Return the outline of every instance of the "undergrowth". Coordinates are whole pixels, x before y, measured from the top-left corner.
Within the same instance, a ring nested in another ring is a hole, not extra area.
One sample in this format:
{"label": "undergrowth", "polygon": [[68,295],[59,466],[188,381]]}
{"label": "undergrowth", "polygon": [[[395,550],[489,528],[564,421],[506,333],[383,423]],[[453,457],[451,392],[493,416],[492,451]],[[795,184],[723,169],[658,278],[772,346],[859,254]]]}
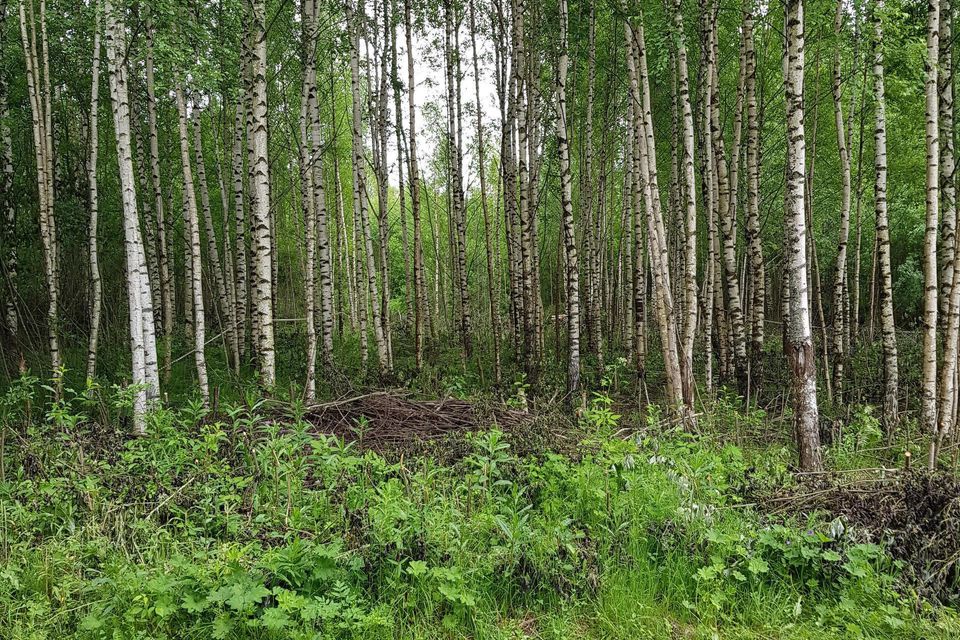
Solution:
{"label": "undergrowth", "polygon": [[742,501],[744,487],[774,487],[789,481],[787,450],[752,451],[749,447],[657,427],[657,412],[648,412],[648,425],[625,436],[609,399],[597,395],[584,415],[583,440],[575,457],[548,452],[519,457],[506,434],[493,430],[467,436],[468,456],[448,466],[425,456],[392,460],[340,440],[313,435],[293,407],[291,419],[276,423],[256,401],[222,407],[214,417],[197,404],[152,412],[148,438],[126,439],[122,426],[98,423],[105,406],[123,407],[125,394],[83,390],[56,406],[36,407],[37,381],[26,379],[11,387],[2,401],[3,459],[0,482],[0,636],[12,638],[720,638],[951,638],[960,636],[960,620],[952,610],[924,604],[899,581],[900,568],[881,545],[859,543],[842,521],[817,518],[772,520]]}

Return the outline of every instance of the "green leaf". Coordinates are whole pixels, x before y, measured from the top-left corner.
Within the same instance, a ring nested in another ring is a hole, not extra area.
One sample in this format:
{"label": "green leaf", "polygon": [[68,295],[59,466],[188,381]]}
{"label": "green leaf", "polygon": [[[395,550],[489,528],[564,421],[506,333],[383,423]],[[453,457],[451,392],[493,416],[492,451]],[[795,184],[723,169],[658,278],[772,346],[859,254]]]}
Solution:
{"label": "green leaf", "polygon": [[265,610],[259,619],[261,624],[266,628],[275,631],[279,631],[289,626],[290,622],[289,616],[277,607],[272,607]]}
{"label": "green leaf", "polygon": [[214,620],[212,636],[218,640],[225,640],[232,631],[234,624],[231,618],[226,614],[221,614]]}
{"label": "green leaf", "polygon": [[183,609],[190,613],[199,613],[207,608],[207,602],[197,598],[194,594],[187,594],[183,599],[181,605]]}
{"label": "green leaf", "polygon": [[823,553],[823,558],[828,561],[833,562],[837,562],[841,560],[842,556],[838,553],[832,550],[828,550]]}
{"label": "green leaf", "polygon": [[761,558],[757,557],[752,557],[748,563],[748,568],[750,572],[756,576],[768,572],[769,566],[767,562]]}

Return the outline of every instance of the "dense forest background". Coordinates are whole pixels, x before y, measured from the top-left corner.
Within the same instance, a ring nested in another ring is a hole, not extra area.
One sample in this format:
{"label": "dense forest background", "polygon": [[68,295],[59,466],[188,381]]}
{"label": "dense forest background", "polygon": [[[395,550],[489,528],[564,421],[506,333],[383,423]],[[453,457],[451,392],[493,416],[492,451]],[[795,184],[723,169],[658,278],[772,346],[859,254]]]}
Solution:
{"label": "dense forest background", "polygon": [[[123,61],[128,84],[137,196],[161,342],[171,335],[178,374],[165,378],[177,388],[191,375],[190,299],[187,228],[175,89],[181,88],[188,113],[188,140],[198,202],[203,288],[209,357],[222,364],[231,355],[224,339],[235,314],[237,285],[251,286],[236,275],[238,246],[254,256],[251,222],[238,230],[233,189],[235,116],[250,89],[243,44],[252,25],[244,3],[162,4],[123,7]],[[879,332],[879,278],[874,258],[872,57],[875,45],[868,11],[882,16],[889,174],[888,193],[894,318],[902,331],[916,329],[922,320],[925,165],[923,121],[926,10],[920,3],[890,2],[881,7],[845,6],[835,29],[836,2],[806,5],[806,60],[807,214],[811,224],[815,334],[831,339],[843,179],[832,96],[837,64],[854,193],[846,258],[851,322],[868,348]],[[520,371],[513,323],[500,150],[509,95],[488,95],[503,88],[509,7],[493,3],[445,7],[412,3],[409,12],[415,52],[414,79],[431,98],[417,100],[421,234],[428,348],[442,349],[457,335],[461,303],[452,164],[461,163],[466,297],[480,356],[466,360],[472,374],[493,381],[492,332],[498,332],[499,359]],[[305,379],[305,250],[303,154],[318,168],[326,212],[336,372],[355,379],[378,370],[357,352],[371,339],[359,335],[364,245],[354,227],[350,37],[343,7],[318,4],[314,34],[307,31],[298,2],[265,3],[267,127],[274,310],[280,340],[278,376],[300,383]],[[603,345],[589,344],[587,374],[597,378],[605,361],[630,350],[624,283],[631,285],[625,246],[631,239],[627,110],[631,98],[622,29],[626,12],[614,2],[569,8],[567,114],[584,317],[598,301]],[[361,139],[374,261],[400,360],[412,354],[413,286],[405,6],[375,3],[357,26]],[[91,66],[94,32],[103,28],[102,8],[93,3],[48,2],[45,21],[49,74],[57,249],[61,265],[57,319],[67,374],[83,378],[91,326],[91,274],[89,264]],[[18,316],[5,330],[5,376],[16,377],[18,353],[36,374],[47,370],[47,281],[36,213],[37,185],[27,82],[16,3],[8,3],[4,23],[3,56],[9,165],[6,175],[5,298]],[[530,71],[532,214],[535,220],[540,330],[548,335],[565,322],[560,179],[552,105],[560,41],[557,6],[537,5],[525,38],[535,50]],[[783,88],[783,6],[753,7],[759,181],[758,208],[769,339],[778,333],[783,275],[783,212],[786,121]],[[120,380],[129,354],[124,244],[114,241],[123,228],[122,195],[104,59],[96,163],[99,267],[102,301],[99,375]],[[662,140],[657,158],[676,287],[681,285],[682,212],[675,197],[679,146],[673,9],[656,4],[644,9],[654,131]],[[743,10],[733,7],[715,7],[717,94],[720,134],[731,148],[735,126],[743,127],[740,53]],[[706,149],[700,118],[704,75],[704,9],[691,3],[683,28],[688,53],[697,150]],[[734,240],[744,299],[756,288],[748,284],[745,171],[741,169]],[[320,147],[306,150],[302,132],[305,65],[313,67]],[[712,232],[702,193],[698,193],[698,289],[706,290]],[[169,273],[171,327],[158,294],[161,256]],[[542,343],[557,360],[566,348],[563,328]],[[160,191],[155,202],[149,144],[155,132]],[[475,72],[480,78],[483,151],[478,153]],[[447,59],[455,68],[453,94],[430,84],[443,81]],[[447,100],[453,97],[455,145],[448,145]],[[158,249],[157,210],[162,209],[165,247]],[[212,374],[221,385],[231,369],[221,365]],[[494,294],[497,326],[491,321],[487,292]],[[38,4],[33,10],[27,28],[39,28]],[[478,163],[482,154],[486,180],[482,194]],[[445,50],[446,18],[455,41]],[[210,232],[219,263],[211,265]],[[219,297],[225,283],[229,309]],[[150,90],[144,71],[153,68]]]}

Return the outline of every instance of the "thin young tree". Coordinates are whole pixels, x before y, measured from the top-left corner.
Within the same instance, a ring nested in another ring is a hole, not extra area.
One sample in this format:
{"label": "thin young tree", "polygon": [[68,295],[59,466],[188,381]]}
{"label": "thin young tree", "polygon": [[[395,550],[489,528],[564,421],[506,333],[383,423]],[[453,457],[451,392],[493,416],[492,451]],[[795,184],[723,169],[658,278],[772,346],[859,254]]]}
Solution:
{"label": "thin young tree", "polygon": [[62,393],[62,362],[59,337],[59,246],[54,208],[54,173],[51,93],[49,75],[49,54],[46,35],[46,0],[39,0],[39,35],[37,27],[34,0],[30,0],[29,18],[25,0],[19,0],[19,16],[21,39],[26,65],[27,90],[31,111],[40,229],[43,251],[43,263],[48,295],[47,318],[47,335],[55,397]]}
{"label": "thin young tree", "polygon": [[[0,208],[0,240],[2,240],[2,264],[0,264],[6,284],[6,294],[3,311],[5,328],[10,336],[17,336],[20,328],[18,305],[19,294],[17,281],[18,257],[16,242],[16,208],[13,196],[13,188],[15,173],[13,162],[13,147],[9,117],[8,98],[10,86],[6,73],[0,72]],[[0,4],[0,48],[5,41],[6,27],[9,7],[6,1]]]}
{"label": "thin young tree", "polygon": [[365,153],[362,130],[361,108],[362,100],[359,70],[359,52],[362,17],[361,7],[350,6],[347,18],[351,37],[350,66],[351,71],[352,125],[353,187],[354,218],[359,225],[360,236],[357,240],[363,245],[365,257],[364,262],[367,283],[365,297],[369,306],[378,358],[381,373],[388,373],[390,369],[389,353],[383,326],[373,244],[366,192]]}
{"label": "thin young tree", "polygon": [[452,0],[444,0],[446,94],[446,109],[447,117],[446,148],[450,174],[452,180],[450,185],[452,209],[451,215],[455,229],[453,247],[456,258],[457,289],[459,301],[459,313],[458,324],[466,358],[472,358],[473,341],[468,272],[466,225],[466,208],[463,185],[462,149],[460,143],[462,137],[459,114],[460,109],[457,66],[459,53],[456,49],[454,41],[454,9]]}
{"label": "thin young tree", "polygon": [[955,253],[957,216],[956,205],[956,167],[954,137],[954,95],[952,25],[952,0],[940,0],[940,13],[938,93],[940,138],[939,157],[939,179],[941,219],[940,224],[940,245],[938,254],[940,259],[940,291],[938,316],[941,328],[949,330],[949,308],[955,265]]}
{"label": "thin young tree", "polygon": [[757,61],[754,40],[754,16],[751,2],[746,3],[743,17],[744,47],[746,62],[745,97],[747,120],[747,137],[745,161],[746,171],[746,194],[745,223],[747,251],[750,270],[750,352],[751,374],[759,378],[764,340],[765,306],[766,302],[765,273],[760,221],[760,135],[756,89],[757,71],[756,65]]}
{"label": "thin young tree", "polygon": [[413,276],[415,293],[414,298],[414,323],[415,361],[417,370],[422,369],[423,363],[424,333],[424,316],[427,312],[427,302],[423,255],[423,245],[421,223],[420,177],[418,164],[415,89],[415,70],[413,44],[412,0],[404,0],[404,16],[408,78],[407,89],[409,121],[408,130],[408,172],[410,187],[413,230]]}
{"label": "thin young tree", "polygon": [[833,321],[833,388],[837,398],[842,398],[844,376],[846,328],[848,324],[846,316],[847,284],[847,247],[849,238],[852,182],[851,163],[849,155],[843,111],[843,96],[842,92],[843,72],[841,57],[843,46],[843,33],[844,5],[843,0],[838,0],[834,22],[834,34],[836,39],[833,64],[832,91],[838,151],[841,173],[841,193],[838,249],[836,261],[836,273],[834,282]]}
{"label": "thin young tree", "polygon": [[556,78],[556,132],[560,166],[562,218],[565,269],[568,342],[567,381],[568,400],[571,404],[575,403],[580,390],[580,319],[579,296],[579,273],[575,224],[573,210],[569,143],[567,135],[568,128],[566,98],[566,82],[569,63],[568,42],[569,21],[567,0],[560,0],[560,30],[561,46]]}
{"label": "thin young tree", "polygon": [[212,272],[217,303],[216,309],[218,313],[219,323],[226,339],[228,357],[235,352],[234,343],[236,339],[234,314],[234,308],[229,302],[226,280],[223,270],[218,247],[210,200],[203,150],[203,136],[201,120],[201,110],[197,108],[191,112],[191,119],[194,143],[193,142],[196,181],[200,194],[200,208],[202,212],[204,229],[206,236],[206,245],[208,269]]}
{"label": "thin young tree", "polygon": [[683,222],[683,307],[684,315],[681,334],[681,371],[683,378],[683,399],[688,406],[693,406],[694,381],[693,377],[693,352],[697,328],[698,310],[697,264],[697,212],[694,164],[694,128],[690,94],[687,46],[681,0],[673,0],[673,26],[676,52],[675,58],[682,141],[680,160],[680,184],[684,209]]}
{"label": "thin young tree", "polygon": [[174,329],[175,299],[175,288],[173,284],[173,270],[170,260],[173,233],[167,233],[173,227],[170,218],[172,214],[165,206],[161,181],[157,107],[153,53],[154,29],[152,20],[149,13],[145,20],[145,31],[144,35],[145,55],[144,60],[151,182],[153,193],[153,212],[158,222],[157,235],[157,254],[162,304],[163,354],[163,371],[164,381],[168,383],[172,370],[172,341]]}
{"label": "thin young tree", "polygon": [[640,129],[637,137],[640,180],[643,184],[643,193],[646,210],[650,268],[653,282],[653,293],[666,378],[666,400],[671,407],[681,411],[685,422],[689,424],[693,421],[693,407],[684,403],[677,342],[677,331],[670,279],[668,250],[658,182],[656,153],[646,48],[644,33],[643,14],[639,12],[636,21],[629,20],[624,24],[628,47],[628,64],[631,96]]}
{"label": "thin young tree", "polygon": [[495,271],[494,238],[491,227],[491,219],[488,202],[483,114],[481,103],[480,76],[476,31],[477,27],[475,0],[470,0],[469,8],[470,16],[470,29],[476,102],[476,115],[477,157],[481,205],[484,223],[484,235],[487,263],[488,298],[491,324],[492,352],[495,384],[499,385],[502,379],[500,334],[501,330],[498,293],[495,284]]}
{"label": "thin young tree", "polygon": [[88,133],[88,155],[86,161],[86,169],[88,188],[89,223],[88,230],[88,252],[90,275],[90,332],[88,342],[86,377],[89,381],[95,378],[102,302],[102,285],[99,262],[98,222],[99,206],[97,175],[97,164],[99,148],[99,132],[98,128],[99,112],[100,51],[101,47],[100,36],[100,7],[98,3],[95,10],[93,41],[93,59],[91,73],[91,96]]}
{"label": "thin young tree", "polygon": [[231,157],[234,227],[235,242],[233,254],[236,296],[234,313],[239,354],[242,359],[248,352],[247,332],[249,311],[248,298],[248,264],[247,257],[248,251],[244,180],[244,166],[243,153],[245,126],[243,109],[237,103],[235,111]]}
{"label": "thin young tree", "polygon": [[199,389],[204,403],[209,404],[209,387],[205,354],[205,318],[202,279],[202,267],[198,210],[195,192],[195,186],[190,155],[190,142],[188,128],[188,107],[183,86],[179,83],[176,88],[176,99],[179,121],[179,138],[185,208],[185,230],[189,268],[189,286],[192,315],[193,352]]}

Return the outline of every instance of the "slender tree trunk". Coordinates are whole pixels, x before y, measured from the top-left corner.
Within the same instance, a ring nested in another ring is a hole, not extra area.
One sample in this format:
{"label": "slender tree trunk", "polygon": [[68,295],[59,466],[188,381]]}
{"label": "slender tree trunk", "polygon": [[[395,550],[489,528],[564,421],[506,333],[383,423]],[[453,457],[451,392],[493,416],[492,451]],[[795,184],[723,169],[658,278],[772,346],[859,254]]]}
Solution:
{"label": "slender tree trunk", "polygon": [[940,0],[940,35],[938,45],[938,98],[940,138],[939,157],[940,220],[940,290],[938,318],[944,335],[948,330],[950,322],[949,309],[955,263],[956,205],[956,187],[954,137],[953,49],[952,42],[952,0]]}
{"label": "slender tree trunk", "polygon": [[[939,184],[941,196],[942,221],[943,261],[940,305],[942,311],[946,306],[946,313],[941,319],[941,325],[945,330],[943,340],[943,357],[939,387],[939,401],[936,432],[931,445],[929,461],[931,468],[935,467],[941,448],[955,426],[957,406],[958,340],[960,336],[960,271],[955,263],[956,251],[955,159],[954,155],[952,51],[952,8],[950,0],[942,0],[940,5],[939,78],[939,104],[940,130],[942,134],[939,152]],[[948,300],[943,299],[944,294],[948,294]]]}
{"label": "slender tree trunk", "polygon": [[404,326],[408,328],[414,305],[414,289],[407,221],[406,200],[405,164],[404,133],[402,103],[403,82],[400,76],[397,30],[400,23],[399,12],[400,0],[390,0],[390,61],[391,69],[390,74],[394,89],[393,95],[396,124],[395,131],[397,154],[398,195],[399,205],[399,217],[404,268],[404,290],[405,314],[402,320]]}
{"label": "slender tree trunk", "polygon": [[305,254],[304,277],[306,342],[306,374],[304,386],[304,401],[309,404],[314,402],[316,394],[316,369],[317,349],[315,276],[316,272],[316,207],[318,203],[314,197],[313,148],[311,132],[313,104],[316,99],[315,36],[315,4],[313,0],[302,0],[301,5],[301,42],[304,67],[304,77],[301,92],[300,135],[300,169],[302,209],[304,221],[304,236]]}
{"label": "slender tree trunk", "polygon": [[[475,87],[476,105],[477,149],[481,204],[484,223],[484,235],[487,263],[488,297],[490,312],[494,375],[495,384],[499,385],[502,380],[500,345],[500,322],[499,305],[494,273],[494,250],[487,194],[486,163],[484,140],[483,115],[481,104],[480,77],[476,37],[477,27],[474,0],[470,0],[470,29]],[[566,15],[564,2],[564,15]]]}
{"label": "slender tree trunk", "polygon": [[938,80],[939,40],[939,0],[928,0],[925,70],[926,206],[924,242],[923,268],[925,288],[924,300],[921,411],[921,423],[924,429],[933,436],[928,461],[930,467],[935,468],[939,437],[937,414],[937,330],[938,309],[937,282],[938,272],[937,255],[939,200],[939,127]]}
{"label": "slender tree trunk", "polygon": [[[1,269],[7,286],[6,297],[3,310],[5,327],[10,337],[16,337],[19,333],[20,324],[17,301],[19,297],[17,277],[18,263],[16,236],[16,208],[12,191],[15,176],[11,130],[9,122],[8,98],[10,86],[6,73],[0,73],[0,206],[2,206],[2,236],[3,248]],[[6,34],[6,28],[9,7],[6,1],[0,5],[0,34]],[[0,35],[0,46],[6,40]]]}
{"label": "slender tree trunk", "polygon": [[[153,25],[151,19],[147,16],[145,35],[145,64],[148,128],[151,180],[154,203],[153,210],[158,222],[157,233],[157,254],[162,304],[163,352],[163,381],[168,382],[171,374],[172,360],[172,338],[174,330],[174,316],[176,307],[174,295],[173,270],[170,261],[172,238],[172,223],[165,209],[161,184],[160,162],[153,57]],[[168,244],[168,231],[171,244]]]}
{"label": "slender tree trunk", "polygon": [[820,451],[815,359],[810,318],[806,260],[807,248],[806,236],[808,232],[805,215],[805,173],[806,169],[803,92],[804,76],[804,20],[802,0],[786,0],[785,24],[786,48],[784,63],[787,127],[786,256],[790,289],[789,324],[787,328],[787,340],[784,345],[793,380],[795,430],[801,468],[806,471],[819,471],[822,467]]}
{"label": "slender tree trunk", "polygon": [[452,200],[452,218],[455,229],[454,235],[458,294],[460,306],[459,311],[459,326],[465,355],[468,360],[472,357],[473,340],[468,275],[466,224],[466,208],[463,187],[462,152],[460,141],[459,95],[455,56],[459,56],[459,52],[455,52],[454,36],[455,29],[454,25],[455,19],[452,0],[445,0],[444,7],[447,109],[447,158],[450,165]]}
{"label": "slender tree trunk", "polygon": [[226,281],[221,264],[212,214],[203,151],[201,117],[200,109],[194,109],[192,113],[192,124],[194,136],[194,159],[196,166],[196,178],[200,193],[200,201],[206,236],[207,260],[209,268],[213,275],[213,282],[218,304],[217,308],[218,312],[219,325],[225,334],[228,347],[228,356],[234,352],[233,344],[236,338],[232,307],[229,303]]}
{"label": "slender tree trunk", "polygon": [[389,354],[382,319],[373,244],[366,198],[366,179],[364,165],[364,148],[362,134],[360,81],[359,74],[359,51],[361,16],[357,14],[355,9],[351,8],[348,18],[352,41],[351,54],[352,123],[353,174],[354,192],[354,216],[359,215],[360,230],[365,251],[365,264],[367,284],[367,291],[365,295],[368,301],[381,373],[389,372]]}
{"label": "slender tree trunk", "polygon": [[818,49],[814,64],[815,68],[813,109],[808,158],[809,162],[806,173],[805,215],[809,233],[807,238],[809,255],[808,264],[808,280],[813,285],[808,291],[810,304],[815,310],[821,333],[821,338],[824,380],[828,401],[833,400],[832,381],[832,369],[830,365],[829,339],[827,333],[827,326],[823,303],[823,291],[816,239],[814,231],[813,202],[820,95],[820,53]]}
{"label": "slender tree trunk", "polygon": [[759,214],[760,196],[760,152],[758,112],[756,93],[756,55],[754,43],[754,18],[751,10],[745,9],[743,18],[744,44],[747,67],[745,89],[747,117],[746,176],[746,232],[747,250],[750,269],[751,294],[750,313],[750,350],[751,372],[754,379],[761,379],[762,354],[764,341],[765,306],[766,302],[764,261]]}
{"label": "slender tree trunk", "polygon": [[[392,371],[393,359],[391,317],[389,302],[391,298],[389,241],[390,237],[388,190],[387,145],[388,135],[388,60],[387,43],[389,39],[389,23],[386,17],[389,1],[383,0],[379,4],[375,1],[374,25],[379,25],[382,18],[384,28],[380,39],[381,32],[375,27],[373,39],[374,53],[379,61],[376,93],[370,96],[375,99],[371,109],[371,125],[375,174],[377,179],[377,217],[380,263],[380,290],[382,295],[379,299],[381,324],[386,351],[386,372]],[[379,6],[379,15],[375,9]]]}
{"label": "slender tree trunk", "polygon": [[408,157],[412,220],[413,224],[413,264],[414,298],[414,326],[415,358],[416,367],[419,372],[423,365],[424,331],[424,316],[427,310],[426,287],[423,258],[423,244],[421,228],[420,193],[420,181],[416,141],[415,72],[413,45],[412,0],[404,0],[404,13],[408,77],[409,149]]}
{"label": "slender tree trunk", "polygon": [[[51,96],[49,92],[48,61],[48,50],[45,45],[46,0],[40,0],[40,19],[43,43],[38,44],[34,3],[30,0],[29,15],[24,0],[19,1],[20,32],[26,63],[28,96],[31,107],[33,139],[36,165],[40,229],[43,248],[44,271],[48,292],[47,327],[51,369],[55,396],[59,398],[62,393],[62,363],[59,342],[59,285],[58,262],[59,251],[54,213],[54,182],[52,133]],[[38,45],[43,55],[42,64],[38,52]]]}
{"label": "slender tree trunk", "polygon": [[673,27],[676,45],[677,89],[680,107],[682,144],[682,151],[680,159],[681,192],[684,206],[683,225],[683,299],[684,319],[682,325],[681,348],[681,372],[683,380],[683,397],[686,404],[692,407],[694,400],[693,352],[696,334],[698,313],[697,258],[697,212],[694,164],[694,129],[690,95],[690,87],[686,38],[682,14],[682,0],[673,0]]}
{"label": "slender tree trunk", "polygon": [[576,401],[580,388],[580,321],[579,298],[579,276],[575,226],[573,211],[569,145],[567,135],[566,80],[569,62],[568,49],[568,13],[567,0],[560,0],[560,25],[561,49],[556,82],[556,131],[560,164],[561,200],[563,215],[563,236],[565,251],[568,345],[567,382],[568,400],[572,406]]}
{"label": "slender tree trunk", "polygon": [[845,301],[847,297],[847,247],[849,237],[852,183],[850,158],[847,143],[843,110],[841,53],[842,48],[842,32],[844,9],[843,0],[838,0],[834,23],[835,45],[832,86],[837,142],[841,174],[841,194],[838,249],[836,261],[836,274],[834,282],[833,359],[833,389],[839,401],[843,397],[844,367],[846,358],[844,337],[847,325],[845,314]]}
{"label": "slender tree trunk", "polygon": [[[322,152],[320,110],[318,102],[316,72],[315,53],[311,53],[310,80],[308,91],[308,109],[310,116],[310,140],[314,209],[317,250],[319,260],[321,331],[321,357],[324,365],[327,369],[332,365],[333,351],[333,330],[334,326],[332,269],[325,187],[324,166]],[[318,29],[318,12],[315,1],[309,0],[313,4],[307,41],[312,48]]]}
{"label": "slender tree trunk", "polygon": [[596,359],[598,369],[602,371],[602,336],[600,322],[600,303],[596,287],[594,269],[596,262],[595,258],[600,249],[597,245],[594,220],[597,214],[593,206],[594,201],[593,174],[593,130],[596,76],[596,14],[595,3],[591,0],[589,4],[589,12],[587,69],[587,100],[585,108],[583,143],[583,164],[580,180],[580,216],[584,222],[583,232],[586,268],[585,269],[586,324],[588,347]]}
{"label": "slender tree trunk", "polygon": [[88,234],[88,249],[91,286],[90,297],[90,332],[88,344],[86,377],[89,381],[95,379],[102,298],[102,286],[98,254],[98,220],[99,206],[97,176],[97,163],[99,147],[98,125],[99,105],[100,53],[100,5],[95,8],[95,16],[93,42],[93,60],[91,74],[91,100],[90,104],[88,154],[86,165],[88,188],[89,223]]}
{"label": "slender tree trunk", "polygon": [[247,254],[248,250],[245,202],[243,149],[245,128],[243,111],[239,102],[236,106],[232,147],[231,152],[232,168],[235,250],[233,258],[236,283],[235,309],[236,331],[239,353],[242,359],[248,352],[247,332],[249,309],[247,291],[248,269]]}
{"label": "slender tree trunk", "polygon": [[186,206],[185,216],[186,239],[189,249],[189,281],[192,304],[193,345],[198,385],[205,405],[209,403],[209,388],[205,355],[205,316],[202,286],[202,269],[198,213],[190,155],[190,145],[188,129],[188,109],[182,86],[178,85],[176,91],[176,97],[179,119],[179,130],[184,194]]}
{"label": "slender tree trunk", "polygon": [[[733,373],[736,378],[741,394],[746,393],[747,352],[736,260],[735,208],[736,203],[734,182],[736,178],[728,170],[722,131],[720,127],[719,100],[719,77],[717,68],[718,40],[715,9],[711,14],[711,56],[707,73],[712,75],[708,78],[711,146],[714,157],[714,168],[718,198],[716,205],[722,238],[722,271],[726,295],[724,309],[728,314],[729,326],[733,340]],[[745,74],[745,54],[741,54],[741,79]],[[735,148],[731,163],[735,165],[738,161],[738,152]]]}
{"label": "slender tree trunk", "polygon": [[654,294],[666,380],[667,401],[673,408],[680,408],[687,424],[693,421],[693,406],[684,405],[677,342],[677,331],[670,282],[668,250],[661,208],[652,117],[646,46],[644,36],[643,18],[641,13],[636,24],[629,23],[625,25],[630,51],[628,55],[630,74],[631,94],[640,117],[641,133],[638,137],[639,145],[637,151],[640,161],[640,169],[647,212],[647,230],[650,248],[649,253]]}
{"label": "slender tree trunk", "polygon": [[523,338],[526,374],[528,383],[534,387],[539,383],[540,361],[537,314],[539,291],[535,285],[535,247],[534,218],[535,214],[531,212],[530,167],[528,151],[530,147],[530,121],[527,114],[530,89],[527,85],[525,69],[527,58],[525,50],[525,27],[526,5],[525,0],[516,0],[513,12],[513,76],[512,99],[518,136],[517,173],[519,192],[518,220],[519,232],[520,283],[523,302]]}
{"label": "slender tree trunk", "polygon": [[854,262],[851,286],[850,342],[851,351],[854,349],[859,338],[860,328],[861,285],[862,241],[862,215],[864,182],[863,177],[863,165],[864,147],[867,106],[866,97],[868,74],[872,72],[872,62],[864,59],[859,114],[857,166],[857,174],[855,196],[855,215],[856,235],[854,255]]}

